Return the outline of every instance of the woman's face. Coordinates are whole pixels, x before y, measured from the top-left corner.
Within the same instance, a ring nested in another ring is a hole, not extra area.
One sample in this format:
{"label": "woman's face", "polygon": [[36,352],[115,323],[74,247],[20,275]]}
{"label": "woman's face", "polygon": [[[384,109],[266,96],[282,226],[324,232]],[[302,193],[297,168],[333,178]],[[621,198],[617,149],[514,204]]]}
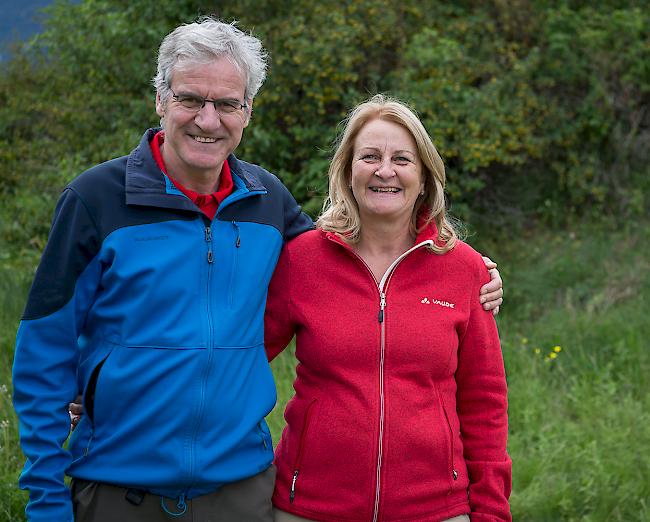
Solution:
{"label": "woman's face", "polygon": [[379,119],[374,119],[365,124],[357,135],[354,145],[351,170],[351,179],[352,191],[359,208],[362,224],[369,219],[399,222],[408,226],[417,199],[424,185],[422,177],[422,165],[414,138],[406,128],[396,123]]}

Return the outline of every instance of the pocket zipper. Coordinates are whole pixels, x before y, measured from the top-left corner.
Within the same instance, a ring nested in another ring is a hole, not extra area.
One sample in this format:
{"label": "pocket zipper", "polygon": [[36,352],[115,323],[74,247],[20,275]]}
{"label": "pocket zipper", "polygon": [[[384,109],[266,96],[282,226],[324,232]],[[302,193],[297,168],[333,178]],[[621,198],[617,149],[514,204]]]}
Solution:
{"label": "pocket zipper", "polygon": [[290,503],[294,502],[296,490],[296,484],[300,471],[304,450],[307,433],[311,423],[311,419],[312,411],[317,399],[313,399],[308,406],[305,414],[305,418],[299,442],[298,452],[294,469],[294,472],[289,497]]}

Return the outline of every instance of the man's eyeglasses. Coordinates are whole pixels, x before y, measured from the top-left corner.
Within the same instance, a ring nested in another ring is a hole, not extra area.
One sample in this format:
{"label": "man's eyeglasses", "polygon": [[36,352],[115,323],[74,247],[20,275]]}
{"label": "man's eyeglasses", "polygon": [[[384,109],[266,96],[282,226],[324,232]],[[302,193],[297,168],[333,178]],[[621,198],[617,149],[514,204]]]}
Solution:
{"label": "man's eyeglasses", "polygon": [[234,99],[208,99],[198,95],[186,93],[177,94],[172,90],[172,98],[184,108],[194,112],[198,112],[208,103],[212,103],[216,111],[221,114],[231,114],[242,110],[248,107],[246,103],[242,103],[238,100]]}

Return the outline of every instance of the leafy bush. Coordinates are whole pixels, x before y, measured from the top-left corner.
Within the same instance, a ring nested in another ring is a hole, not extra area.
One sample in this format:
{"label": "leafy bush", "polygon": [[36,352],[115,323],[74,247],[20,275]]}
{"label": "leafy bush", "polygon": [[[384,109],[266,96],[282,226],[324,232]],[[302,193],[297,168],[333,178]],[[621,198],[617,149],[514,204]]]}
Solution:
{"label": "leafy bush", "polygon": [[[417,109],[446,161],[449,174],[449,194],[455,213],[475,224],[488,212],[497,231],[516,223],[560,224],[578,218],[635,219],[646,212],[650,139],[650,12],[637,2],[609,2],[596,7],[584,2],[546,1],[427,3],[406,0],[388,3],[379,0],[264,2],[245,0],[221,7],[215,14],[227,20],[238,19],[241,26],[260,36],[271,53],[270,77],[255,102],[254,115],[238,154],[279,174],[310,213],[317,214],[326,190],[326,169],[338,123],[353,105],[377,91],[393,93]],[[47,231],[51,209],[63,184],[87,167],[131,150],[145,127],[157,124],[150,78],[154,73],[156,49],[162,36],[178,24],[214,10],[212,1],[180,0],[155,6],[145,1],[89,0],[75,5],[59,0],[48,12],[45,32],[17,51],[0,78],[0,196],[4,202],[0,232],[13,244],[41,246]]]}

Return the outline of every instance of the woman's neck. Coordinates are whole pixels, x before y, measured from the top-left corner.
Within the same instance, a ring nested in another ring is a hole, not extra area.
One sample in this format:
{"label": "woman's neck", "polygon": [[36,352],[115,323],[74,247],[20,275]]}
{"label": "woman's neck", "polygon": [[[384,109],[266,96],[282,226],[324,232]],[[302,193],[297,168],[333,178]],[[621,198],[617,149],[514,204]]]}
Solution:
{"label": "woman's neck", "polygon": [[370,268],[377,281],[380,281],[385,272],[395,259],[397,259],[400,255],[413,246],[415,239],[411,234],[408,226],[397,226],[385,225],[381,223],[373,223],[371,226],[363,225],[362,227],[359,241],[354,247],[355,252],[363,259]]}

